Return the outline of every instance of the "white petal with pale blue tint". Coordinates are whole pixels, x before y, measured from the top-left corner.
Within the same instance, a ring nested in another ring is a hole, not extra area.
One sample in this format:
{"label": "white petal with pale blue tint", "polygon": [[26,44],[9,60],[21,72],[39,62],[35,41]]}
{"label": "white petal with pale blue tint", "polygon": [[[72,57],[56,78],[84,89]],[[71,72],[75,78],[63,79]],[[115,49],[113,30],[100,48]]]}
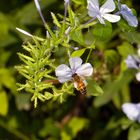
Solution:
{"label": "white petal with pale blue tint", "polygon": [[93,17],[97,17],[98,13],[96,12],[98,11],[88,10],[88,14],[89,16],[95,18]]}
{"label": "white petal with pale blue tint", "polygon": [[105,19],[112,23],[118,22],[120,20],[120,16],[111,14],[106,14],[102,15]]}
{"label": "white petal with pale blue tint", "polygon": [[99,10],[99,4],[98,0],[89,0],[87,1],[88,5],[88,8],[91,9]]}
{"label": "white petal with pale blue tint", "polygon": [[58,77],[59,82],[62,83],[69,81],[71,81],[72,77],[70,76],[67,76],[63,77]]}
{"label": "white petal with pale blue tint", "polygon": [[140,116],[140,108],[139,104],[129,103],[124,103],[122,106],[122,110],[130,120],[137,121],[138,121],[138,120]]}
{"label": "white petal with pale blue tint", "polygon": [[140,81],[140,72],[138,72],[137,74],[136,72],[136,76],[135,74],[137,81]]}
{"label": "white petal with pale blue tint", "polygon": [[76,72],[77,68],[79,68],[80,67],[82,63],[82,59],[78,57],[72,57],[74,58],[70,58],[69,61],[71,69],[73,74]]}
{"label": "white petal with pale blue tint", "polygon": [[128,23],[130,26],[137,27],[138,25],[138,21],[136,17],[137,16],[134,16],[131,10],[127,5],[123,4],[121,4],[121,8],[120,13],[123,17]]}
{"label": "white petal with pale blue tint", "polygon": [[56,76],[57,76],[59,81],[62,83],[66,81],[72,80],[71,79],[72,75],[72,71],[71,70],[67,65],[63,64],[59,66],[58,66],[55,71]]}
{"label": "white petal with pale blue tint", "polygon": [[101,6],[100,11],[102,13],[107,13],[111,12],[115,10],[115,4],[113,0],[108,0]]}
{"label": "white petal with pale blue tint", "polygon": [[80,76],[84,77],[85,76],[91,76],[93,72],[93,68],[91,64],[90,63],[86,63],[86,64],[81,65],[81,67],[79,67],[76,71],[76,73]]}
{"label": "white petal with pale blue tint", "polygon": [[65,3],[69,3],[69,0],[64,0]]}
{"label": "white petal with pale blue tint", "polygon": [[140,63],[137,57],[131,56],[133,55],[128,55],[128,56],[125,61],[126,64],[128,68],[133,68],[138,69],[137,61],[138,62]]}
{"label": "white petal with pale blue tint", "polygon": [[99,21],[101,24],[105,24],[105,22],[102,16],[100,15],[97,16],[97,17]]}
{"label": "white petal with pale blue tint", "polygon": [[94,17],[96,17],[99,13],[100,12],[99,9],[99,5],[98,0],[88,0],[87,3],[88,3],[87,7],[89,16]]}

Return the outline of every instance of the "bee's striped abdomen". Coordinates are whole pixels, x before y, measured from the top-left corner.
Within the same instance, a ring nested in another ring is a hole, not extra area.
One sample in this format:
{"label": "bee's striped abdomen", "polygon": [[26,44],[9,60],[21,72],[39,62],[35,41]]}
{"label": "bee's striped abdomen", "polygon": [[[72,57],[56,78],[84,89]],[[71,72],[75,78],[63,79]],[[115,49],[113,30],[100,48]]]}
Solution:
{"label": "bee's striped abdomen", "polygon": [[86,94],[87,93],[85,85],[82,80],[78,85],[78,88],[77,88],[81,94]]}

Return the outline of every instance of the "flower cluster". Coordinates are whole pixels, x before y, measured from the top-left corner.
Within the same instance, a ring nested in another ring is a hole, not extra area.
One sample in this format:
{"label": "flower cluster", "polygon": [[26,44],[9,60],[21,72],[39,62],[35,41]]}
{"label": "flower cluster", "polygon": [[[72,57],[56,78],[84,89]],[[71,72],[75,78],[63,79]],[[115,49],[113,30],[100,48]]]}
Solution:
{"label": "flower cluster", "polygon": [[[118,11],[116,10],[116,6],[114,0],[105,0],[105,2],[101,7],[98,0],[87,0],[87,8],[88,14],[92,19],[90,20],[98,19],[99,23],[104,24],[105,24],[105,20],[106,20],[112,23],[118,22],[121,18],[121,16],[127,21],[130,26],[137,27],[138,23],[136,16],[134,16],[131,10],[127,5],[123,4],[120,3],[120,0],[118,0]],[[56,26],[58,26],[58,28],[57,32],[52,32],[50,27],[48,26],[42,13],[41,10],[38,0],[34,0],[36,7],[41,18],[45,26],[47,31],[46,30],[47,39],[49,39],[49,41],[47,41],[49,47],[50,46],[54,46],[59,47],[60,44],[65,47],[70,41],[69,41],[71,37],[70,35],[71,31],[77,31],[76,27],[71,26],[71,22],[75,23],[75,18],[70,19],[73,20],[69,23],[68,24],[69,20],[67,20],[67,12],[70,17],[70,13],[73,17],[75,16],[74,12],[73,15],[70,6],[70,1],[68,0],[64,0],[65,11],[64,12],[64,17],[63,24],[66,26],[61,26],[61,24],[55,15],[55,14],[52,13],[52,17]],[[82,59],[78,57],[71,57],[69,60],[70,67],[64,64],[59,65],[55,70],[55,75],[60,83],[69,82],[67,81],[72,81],[74,82],[74,87],[78,90],[78,82],[83,84],[86,85],[85,77],[90,76],[91,76],[93,72],[93,68],[91,64],[89,63],[82,64]],[[140,56],[137,56],[129,55],[125,61],[128,67],[129,68],[133,68],[138,70],[137,74],[136,75],[137,80],[140,81]],[[28,36],[36,39],[45,41],[46,40],[35,36],[31,34],[26,31],[19,28],[15,28],[19,31],[24,34]],[[77,83],[74,80],[76,81],[74,77],[76,74],[78,81]],[[91,49],[87,58],[89,58],[89,57],[93,48],[89,48]],[[50,47],[48,52],[52,52],[52,48]],[[70,57],[70,51],[72,50],[68,50],[68,53]],[[28,57],[24,56],[24,57],[29,59],[31,57]],[[60,37],[62,39],[58,40],[56,40]],[[51,75],[47,76],[50,78],[51,77],[52,79]],[[54,88],[52,88],[52,91],[55,91]],[[71,46],[70,43],[67,48]],[[44,96],[43,96],[43,98],[48,98]],[[44,65],[43,70],[45,67]],[[86,46],[85,49],[86,51]],[[30,49],[25,49],[28,50]]]}

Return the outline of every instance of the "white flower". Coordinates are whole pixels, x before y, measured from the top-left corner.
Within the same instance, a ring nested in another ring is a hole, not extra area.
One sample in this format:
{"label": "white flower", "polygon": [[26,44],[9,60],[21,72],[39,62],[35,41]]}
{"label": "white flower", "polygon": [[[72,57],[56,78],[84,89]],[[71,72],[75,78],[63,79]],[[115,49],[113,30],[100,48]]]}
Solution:
{"label": "white flower", "polygon": [[87,7],[89,16],[95,18],[97,18],[101,24],[105,24],[104,19],[108,20],[110,22],[115,23],[113,22],[118,22],[120,20],[120,16],[119,15],[111,14],[109,13],[115,10],[115,4],[113,0],[107,0],[99,9],[99,4],[98,0],[88,0],[87,3],[88,3]]}
{"label": "white flower", "polygon": [[134,121],[138,121],[140,124],[140,103],[135,104],[133,103],[124,103],[122,106],[122,110],[130,120]]}
{"label": "white flower", "polygon": [[140,72],[137,72],[135,76],[136,76],[137,81],[140,81]]}
{"label": "white flower", "polygon": [[131,10],[128,6],[124,4],[120,4],[120,0],[118,0],[118,2],[119,14],[121,14],[123,18],[127,21],[130,26],[137,27],[138,25],[138,21],[136,17],[137,16],[134,16]]}
{"label": "white flower", "polygon": [[82,77],[91,76],[93,72],[93,68],[90,63],[88,63],[82,64],[82,59],[78,57],[72,57],[74,58],[70,58],[69,61],[70,67],[66,66],[68,65],[62,64],[60,65],[56,68],[55,73],[58,78],[59,82],[62,83],[67,81],[71,81],[72,79],[73,74],[75,74],[75,72],[78,76]]}

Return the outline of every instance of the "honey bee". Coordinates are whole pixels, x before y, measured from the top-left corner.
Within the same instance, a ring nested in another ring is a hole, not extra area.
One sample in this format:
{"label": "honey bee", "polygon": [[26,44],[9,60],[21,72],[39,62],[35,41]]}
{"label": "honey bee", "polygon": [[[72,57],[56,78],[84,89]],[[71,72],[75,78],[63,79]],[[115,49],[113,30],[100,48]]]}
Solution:
{"label": "honey bee", "polygon": [[87,93],[86,88],[86,81],[80,77],[77,73],[74,73],[72,76],[74,82],[74,86],[77,90],[78,91],[82,94],[86,94]]}

